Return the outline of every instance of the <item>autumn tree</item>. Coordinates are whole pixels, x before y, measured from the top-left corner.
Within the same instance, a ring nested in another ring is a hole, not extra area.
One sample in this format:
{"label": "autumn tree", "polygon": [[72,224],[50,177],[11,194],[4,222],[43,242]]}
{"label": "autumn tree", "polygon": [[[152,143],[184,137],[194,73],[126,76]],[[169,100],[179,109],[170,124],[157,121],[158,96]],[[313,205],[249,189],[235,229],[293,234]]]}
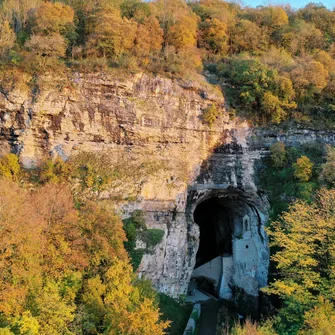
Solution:
{"label": "autumn tree", "polygon": [[44,70],[49,66],[53,66],[57,64],[57,60],[62,57],[65,57],[69,39],[68,40],[69,34],[74,28],[73,22],[74,18],[74,12],[72,8],[60,3],[43,2],[42,4],[33,11],[31,11],[29,17],[32,35],[25,45],[30,54],[27,58],[32,64],[37,63],[37,68]]}
{"label": "autumn tree", "polygon": [[287,25],[289,22],[288,16],[284,9],[282,7],[278,6],[266,6],[261,9],[262,17],[262,19],[261,24],[270,28],[271,29],[275,29],[282,26]]}
{"label": "autumn tree", "polygon": [[124,0],[120,6],[121,12],[122,12],[122,16],[126,17],[128,19],[133,19],[142,24],[144,20],[150,16],[151,12],[149,4],[146,3],[138,0]]}
{"label": "autumn tree", "polygon": [[71,29],[73,26],[74,16],[74,12],[72,8],[63,4],[59,2],[52,3],[50,2],[44,2],[39,6],[30,14],[31,28],[34,34],[48,35],[52,35],[56,33],[66,34],[67,29]]}
{"label": "autumn tree", "polygon": [[287,78],[278,75],[277,71],[269,68],[257,60],[240,57],[231,58],[230,63],[224,64],[222,74],[235,89],[229,88],[227,90],[233,99],[232,103],[234,107],[243,108],[245,112],[253,115],[258,122],[271,122],[278,123],[285,118],[288,111],[296,106],[294,99],[294,92],[291,81]]}
{"label": "autumn tree", "polygon": [[235,53],[239,53],[244,51],[248,51],[256,53],[267,49],[268,39],[266,35],[258,25],[248,20],[242,19],[234,26],[230,28],[230,44],[230,52]]}
{"label": "autumn tree", "polygon": [[328,40],[328,43],[331,43],[335,41],[335,15],[334,11],[329,10],[321,3],[310,3],[299,10],[297,16],[303,19],[307,22],[313,23],[316,27],[322,31]]}
{"label": "autumn tree", "polygon": [[65,57],[66,53],[66,43],[64,38],[59,34],[45,36],[43,35],[33,35],[29,41],[27,41],[25,45],[30,54],[27,60],[31,60],[32,62],[37,64],[37,68],[45,71],[49,66],[54,66],[57,62],[60,57]]}
{"label": "autumn tree", "polygon": [[[304,321],[303,312],[309,310],[318,304],[318,295],[332,301],[334,296],[335,260],[335,251],[334,247],[335,235],[335,190],[324,190],[319,191],[313,203],[308,204],[299,200],[291,205],[288,212],[283,213],[279,220],[273,223],[268,231],[271,239],[271,245],[279,249],[271,257],[281,275],[266,288],[266,292],[277,295],[284,299],[284,307],[280,313],[286,331],[295,334],[301,327]],[[306,318],[307,325],[310,318]]]}
{"label": "autumn tree", "polygon": [[299,20],[295,20],[292,25],[291,31],[287,37],[289,40],[289,47],[292,54],[299,55],[303,54],[305,52],[312,52],[318,49],[323,49],[325,45],[325,41],[324,36],[320,30],[316,28],[314,24]]}
{"label": "autumn tree", "polygon": [[42,2],[42,0],[23,0],[19,1],[13,0],[4,0],[1,4],[1,9],[3,12],[6,19],[11,23],[13,28],[16,33],[22,32],[27,22],[28,18],[29,12],[39,6]]}
{"label": "autumn tree", "polygon": [[0,176],[13,180],[17,180],[20,174],[21,170],[21,169],[18,156],[14,154],[9,154],[0,158]]}
{"label": "autumn tree", "polygon": [[29,193],[21,189],[18,185],[13,182],[8,180],[0,179],[0,226],[2,232],[0,238],[0,313],[7,317],[15,317],[24,311],[25,304],[29,291],[38,290],[42,283],[42,271],[41,264],[43,256],[41,250],[44,246],[45,241],[42,235],[44,224],[35,211],[30,198]]}
{"label": "autumn tree", "polygon": [[290,73],[290,77],[293,83],[295,91],[297,94],[297,96],[302,103],[307,100],[312,100],[314,95],[319,93],[326,87],[328,82],[329,74],[327,70],[323,64],[317,61],[311,61],[309,62],[301,61],[294,67]]}
{"label": "autumn tree", "polygon": [[329,145],[328,144],[327,149],[326,161],[322,166],[322,170],[320,176],[321,181],[325,183],[327,185],[333,187],[335,183],[335,148]]}
{"label": "autumn tree", "polygon": [[0,57],[2,57],[6,55],[10,49],[12,49],[14,45],[16,38],[14,31],[12,30],[10,26],[9,21],[4,19],[0,16]]}
{"label": "autumn tree", "polygon": [[135,41],[134,48],[135,53],[139,56],[147,56],[153,53],[161,51],[163,42],[163,31],[160,25],[158,20],[153,16],[144,19],[143,24],[139,24],[137,29]]}
{"label": "autumn tree", "polygon": [[98,310],[105,323],[106,333],[112,335],[122,334],[139,335],[164,334],[164,330],[168,327],[169,322],[163,322],[159,320],[160,315],[153,301],[145,296],[141,296],[138,288],[132,285],[133,277],[132,268],[128,262],[115,258],[111,266],[104,276],[95,278],[88,281],[84,295],[84,300],[87,307],[90,311],[94,310]]}
{"label": "autumn tree", "polygon": [[177,51],[182,51],[194,46],[195,46],[196,42],[197,32],[197,18],[193,15],[189,14],[182,17],[177,20],[174,24],[169,27],[166,37],[166,43],[175,47]]}
{"label": "autumn tree", "polygon": [[90,19],[90,24],[88,28],[88,34],[89,32],[87,47],[87,53],[90,55],[94,55],[101,57],[117,58],[123,54],[128,52],[132,49],[136,35],[136,30],[137,26],[135,22],[131,21],[126,18],[122,18],[119,10],[109,6],[99,9]]}
{"label": "autumn tree", "polygon": [[304,321],[303,330],[299,331],[299,335],[332,335],[334,331],[335,317],[335,308],[333,304],[329,300],[325,300],[323,297],[319,297],[318,303],[315,307],[308,311],[304,315]]}
{"label": "autumn tree", "polygon": [[295,177],[299,179],[301,181],[305,182],[309,181],[312,175],[314,163],[310,161],[310,159],[306,156],[301,156],[301,157],[297,159],[296,163],[293,164],[294,172]]}
{"label": "autumn tree", "polygon": [[227,27],[226,23],[222,22],[215,18],[211,19],[207,19],[200,24],[200,29],[198,41],[199,45],[209,50],[215,54],[225,54],[228,50],[228,38]]}

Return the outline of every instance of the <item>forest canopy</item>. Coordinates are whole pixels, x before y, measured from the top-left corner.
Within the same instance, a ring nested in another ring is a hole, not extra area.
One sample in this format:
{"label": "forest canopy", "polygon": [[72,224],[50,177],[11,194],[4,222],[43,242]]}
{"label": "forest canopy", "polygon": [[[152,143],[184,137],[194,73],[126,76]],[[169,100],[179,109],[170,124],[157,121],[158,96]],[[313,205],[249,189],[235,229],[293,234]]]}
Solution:
{"label": "forest canopy", "polygon": [[[213,73],[217,83],[223,86],[230,107],[258,124],[279,123],[288,120],[305,123],[332,126],[335,121],[335,11],[328,9],[320,3],[311,3],[298,10],[292,9],[289,5],[281,6],[273,5],[254,8],[244,7],[234,3],[217,0],[184,1],[180,0],[156,0],[148,2],[137,0],[65,0],[56,2],[39,0],[27,1],[2,0],[0,10],[0,43],[1,77],[5,79],[8,72],[16,79],[23,73],[29,74],[32,78],[51,71],[64,71],[68,68],[81,71],[100,71],[112,68],[134,73],[140,71],[176,77],[190,78],[197,73]],[[15,85],[15,80],[10,84],[0,84],[3,91]]]}

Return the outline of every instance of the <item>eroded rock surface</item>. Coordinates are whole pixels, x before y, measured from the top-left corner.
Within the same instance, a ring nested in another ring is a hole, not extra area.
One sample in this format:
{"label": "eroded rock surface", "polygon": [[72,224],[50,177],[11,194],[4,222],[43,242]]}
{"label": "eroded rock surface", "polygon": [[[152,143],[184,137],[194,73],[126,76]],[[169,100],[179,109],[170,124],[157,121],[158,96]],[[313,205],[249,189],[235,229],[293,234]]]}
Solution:
{"label": "eroded rock surface", "polygon": [[[255,182],[255,164],[267,153],[269,145],[278,140],[294,143],[318,139],[328,143],[335,143],[334,133],[297,130],[286,133],[275,133],[250,130],[247,123],[230,119],[224,109],[224,99],[218,88],[189,81],[167,79],[140,74],[128,79],[119,79],[110,75],[77,73],[70,76],[65,86],[60,88],[50,75],[43,80],[50,85],[40,89],[38,95],[18,90],[0,92],[0,153],[4,154],[10,150],[20,153],[20,159],[27,166],[31,166],[44,156],[59,156],[66,159],[80,151],[104,151],[110,155],[141,166],[148,162],[158,162],[157,167],[147,174],[134,174],[134,178],[120,182],[120,186],[99,195],[103,199],[122,194],[119,204],[126,216],[136,209],[143,209],[148,227],[163,229],[165,233],[162,241],[151,253],[144,256],[138,271],[140,275],[150,277],[157,288],[173,296],[185,294],[195,264],[199,241],[199,227],[194,221],[194,211],[200,203],[212,197],[220,198],[233,216],[232,242],[234,263],[233,284],[245,290],[248,294],[257,295],[258,288],[266,284],[269,255],[264,227],[267,220],[268,200],[259,191]],[[222,115],[212,129],[202,122],[203,111],[213,102],[222,109]],[[243,228],[246,217],[249,222],[248,229]]]}

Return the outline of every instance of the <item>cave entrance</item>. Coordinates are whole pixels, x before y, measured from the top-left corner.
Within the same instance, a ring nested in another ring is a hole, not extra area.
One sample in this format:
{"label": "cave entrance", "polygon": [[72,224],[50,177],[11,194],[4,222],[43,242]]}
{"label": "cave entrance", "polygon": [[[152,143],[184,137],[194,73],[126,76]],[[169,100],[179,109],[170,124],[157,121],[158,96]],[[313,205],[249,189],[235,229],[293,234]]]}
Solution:
{"label": "cave entrance", "polygon": [[205,293],[227,299],[231,299],[232,293],[230,285],[234,271],[233,256],[233,240],[235,216],[236,214],[235,207],[238,207],[234,199],[224,196],[214,196],[203,201],[197,205],[193,213],[194,222],[199,226],[200,234],[200,244],[196,256],[196,260],[189,287],[196,295],[200,295],[199,299],[207,299],[202,293]]}
{"label": "cave entrance", "polygon": [[200,243],[196,258],[196,262],[195,269],[202,265],[211,261],[219,256],[231,256],[232,254],[233,217],[233,213],[231,209],[226,203],[224,198],[213,197],[204,201],[197,206],[194,212],[194,220],[200,229]]}

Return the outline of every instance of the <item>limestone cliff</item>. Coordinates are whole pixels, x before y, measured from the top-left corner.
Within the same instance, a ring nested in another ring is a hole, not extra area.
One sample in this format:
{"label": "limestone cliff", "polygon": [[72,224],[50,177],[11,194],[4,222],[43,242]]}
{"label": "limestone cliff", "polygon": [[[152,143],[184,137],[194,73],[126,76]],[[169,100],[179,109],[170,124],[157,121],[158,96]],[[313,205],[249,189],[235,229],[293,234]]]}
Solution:
{"label": "limestone cliff", "polygon": [[[258,288],[266,284],[269,256],[264,226],[267,219],[268,202],[265,196],[258,192],[254,176],[254,164],[265,154],[270,144],[277,140],[298,141],[319,136],[324,141],[334,143],[334,134],[325,133],[320,135],[312,131],[305,134],[298,131],[278,134],[251,131],[246,123],[230,119],[224,109],[224,99],[219,89],[210,85],[189,81],[168,79],[139,74],[127,79],[119,79],[111,75],[101,74],[75,74],[70,75],[66,84],[61,87],[55,83],[56,79],[49,76],[44,78],[45,87],[39,87],[38,94],[20,90],[0,91],[0,152],[5,153],[11,150],[19,153],[21,161],[27,166],[33,165],[45,155],[58,156],[65,159],[79,151],[103,151],[127,164],[132,164],[139,169],[148,161],[156,163],[156,168],[149,173],[134,173],[133,178],[121,182],[118,186],[99,195],[102,199],[112,197],[116,191],[125,198],[131,195],[132,201],[119,201],[125,216],[135,209],[144,210],[148,227],[164,229],[165,233],[163,240],[152,254],[145,255],[139,268],[139,274],[150,277],[157,288],[173,296],[177,296],[186,292],[196,260],[196,256],[199,245],[199,227],[194,221],[194,212],[199,204],[215,199],[219,214],[212,218],[227,215],[229,223],[225,230],[219,226],[215,228],[219,238],[212,243],[232,243],[231,251],[234,259],[233,279],[222,292],[234,285],[244,289],[248,294],[257,296]],[[202,121],[202,112],[213,103],[221,107],[222,114],[212,129]],[[224,241],[227,231],[230,235],[230,242]]]}

